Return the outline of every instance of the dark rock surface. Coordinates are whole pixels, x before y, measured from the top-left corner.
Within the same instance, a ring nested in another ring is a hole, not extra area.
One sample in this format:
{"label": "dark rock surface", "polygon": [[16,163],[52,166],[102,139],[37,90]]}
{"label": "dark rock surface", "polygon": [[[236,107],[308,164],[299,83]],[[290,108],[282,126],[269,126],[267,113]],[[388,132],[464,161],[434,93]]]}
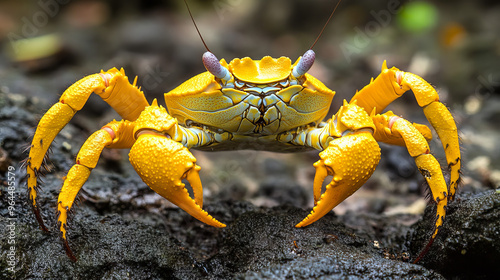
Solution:
{"label": "dark rock surface", "polygon": [[[491,279],[500,273],[500,268],[497,262],[500,258],[500,193],[496,191],[488,191],[474,194],[468,193],[461,195],[458,202],[451,204],[447,211],[446,225],[442,230],[433,245],[432,250],[421,262],[423,266],[440,272],[444,276],[450,279],[457,277],[468,279]],[[410,248],[418,249],[427,241],[424,236],[418,233],[429,227],[433,216],[433,207],[429,207],[426,212],[421,223],[414,226],[415,231],[410,236],[412,242]]]}

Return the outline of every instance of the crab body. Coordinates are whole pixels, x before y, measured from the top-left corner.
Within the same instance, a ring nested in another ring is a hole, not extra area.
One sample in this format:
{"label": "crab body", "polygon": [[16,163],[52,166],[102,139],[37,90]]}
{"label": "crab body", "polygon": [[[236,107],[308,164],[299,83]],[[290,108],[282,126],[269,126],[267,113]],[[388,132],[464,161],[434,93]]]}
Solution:
{"label": "crab body", "polygon": [[229,69],[233,76],[231,80],[225,82],[216,78],[209,72],[205,72],[190,79],[165,95],[165,100],[169,114],[177,119],[178,123],[185,127],[203,127],[218,139],[226,141],[216,141],[207,145],[195,145],[197,149],[210,150],[227,150],[251,148],[260,150],[281,151],[289,151],[311,148],[306,146],[289,145],[284,142],[275,141],[279,138],[286,138],[292,131],[296,132],[312,126],[316,126],[327,116],[334,93],[311,75],[306,74],[298,79],[291,75],[293,67],[289,58],[283,57],[276,59],[267,56],[260,60],[253,60],[247,57],[243,59],[235,59],[228,64],[223,60],[219,63]]}
{"label": "crab body", "polygon": [[[314,52],[309,50],[292,65],[290,58],[235,59],[228,64],[223,60],[219,61],[210,52],[202,57],[208,71],[193,77],[165,95],[166,109],[155,100],[150,105],[136,85],[136,81],[130,83],[123,70],[112,69],[83,78],[65,91],[58,102],[42,117],[35,133],[26,165],[29,196],[37,219],[42,228],[46,231],[36,199],[41,169],[45,162],[47,149],[57,134],[83,106],[92,93],[96,93],[121,115],[123,120],[110,122],[87,139],[77,156],[76,163],[69,171],[59,195],[57,208],[59,228],[68,256],[76,261],[67,241],[67,215],[79,191],[95,167],[103,148],[130,148],[129,160],[144,182],[159,194],[204,223],[217,227],[226,226],[203,210],[202,184],[198,174],[200,169],[189,149],[193,148],[212,151],[242,149],[269,150],[284,152],[312,149],[320,150],[320,159],[314,165],[316,172],[313,185],[314,207],[309,215],[295,226],[302,227],[315,222],[363,185],[374,171],[380,159],[379,142],[405,146],[429,184],[433,198],[437,204],[435,227],[428,248],[437,234],[446,213],[446,205],[453,197],[459,182],[460,154],[456,125],[449,111],[440,101],[433,87],[416,75],[383,65],[381,74],[368,85],[356,93],[350,102],[345,101],[337,113],[324,122],[335,93],[318,80],[306,73],[314,60]],[[439,164],[431,153],[427,142],[431,139],[431,130],[425,125],[413,124],[389,111],[382,113],[386,106],[410,89],[443,143],[451,174],[450,185],[446,184]],[[184,187],[183,178],[189,182],[193,190],[193,199]],[[329,175],[332,179],[323,191],[322,183]]]}

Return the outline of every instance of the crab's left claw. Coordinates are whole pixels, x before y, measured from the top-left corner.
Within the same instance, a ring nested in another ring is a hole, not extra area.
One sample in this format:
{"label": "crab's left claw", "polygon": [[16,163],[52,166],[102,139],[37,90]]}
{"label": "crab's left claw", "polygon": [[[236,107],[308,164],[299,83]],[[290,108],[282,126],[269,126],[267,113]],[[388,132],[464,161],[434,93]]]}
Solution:
{"label": "crab's left claw", "polygon": [[[201,208],[203,203],[202,196],[202,187],[198,172],[201,168],[196,165],[196,158],[181,144],[172,140],[166,136],[149,131],[140,133],[137,140],[131,149],[129,155],[130,162],[146,184],[159,194],[191,215],[195,218],[209,225],[216,227],[225,227],[226,225],[218,221]],[[185,178],[190,184],[193,190],[194,196],[194,200],[190,197],[184,183],[180,181]]]}
{"label": "crab's left claw", "polygon": [[[380,149],[377,143],[371,134],[367,132],[360,132],[333,139],[324,151],[320,153],[320,160],[315,163],[316,173],[314,180],[314,197],[315,205],[311,213],[295,227],[304,227],[314,222],[322,217],[361,187],[372,174],[376,167],[380,159]],[[328,175],[333,176],[332,180],[326,187],[325,193],[321,194],[322,184],[324,180]]]}

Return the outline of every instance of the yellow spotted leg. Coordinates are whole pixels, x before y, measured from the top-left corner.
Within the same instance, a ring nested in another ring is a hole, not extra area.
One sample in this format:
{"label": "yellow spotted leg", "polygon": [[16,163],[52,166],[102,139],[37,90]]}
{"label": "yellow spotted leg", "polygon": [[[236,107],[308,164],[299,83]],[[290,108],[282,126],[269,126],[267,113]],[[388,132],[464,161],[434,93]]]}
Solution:
{"label": "yellow spotted leg", "polygon": [[[147,185],[156,192],[191,215],[195,218],[209,225],[216,227],[225,227],[226,225],[218,221],[202,209],[203,200],[202,187],[199,175],[200,168],[196,163],[196,158],[181,144],[172,140],[166,135],[161,134],[152,130],[143,130],[138,133],[137,140],[131,149],[129,155],[129,160],[136,171]],[[184,183],[182,183],[181,179],[186,179],[190,184],[193,190],[194,196],[194,200],[190,197]]]}
{"label": "yellow spotted leg", "polygon": [[148,104],[142,92],[135,86],[135,82],[130,84],[123,70],[113,68],[108,71],[104,71],[83,78],[72,85],[63,93],[58,102],[49,109],[41,119],[38,125],[30,147],[29,155],[26,161],[27,183],[29,197],[37,220],[41,228],[47,232],[37,202],[37,190],[40,186],[40,182],[42,174],[41,169],[43,165],[46,170],[47,151],[55,137],[61,130],[72,118],[77,111],[81,110],[92,93],[96,93],[126,120],[132,121],[136,119]]}
{"label": "yellow spotted leg", "polygon": [[57,213],[57,217],[58,225],[67,255],[75,262],[76,258],[69,247],[67,235],[67,221],[68,213],[71,209],[78,193],[88,178],[92,169],[96,167],[98,161],[104,147],[117,148],[130,148],[133,143],[132,133],[134,128],[133,123],[126,121],[113,121],[91,135],[85,142],[77,155],[76,162],[69,171],[65,179],[58,198]]}
{"label": "yellow spotted leg", "polygon": [[[433,233],[427,245],[415,260],[417,263],[429,249],[434,240],[445,217],[447,203],[453,199],[460,182],[460,175],[461,159],[458,132],[455,121],[446,106],[440,102],[438,94],[434,88],[422,78],[412,73],[401,71],[394,67],[388,69],[384,60],[380,75],[356,94],[351,101],[362,107],[368,112],[372,112],[372,117],[377,128],[374,136],[379,141],[395,144],[402,144],[396,139],[401,138],[410,153],[415,159],[417,166],[429,184],[433,197],[437,204],[436,222]],[[380,114],[389,104],[409,90],[413,92],[419,106],[423,108],[424,114],[437,133],[442,143],[450,171],[450,185],[447,187],[438,162],[429,152],[429,148],[426,141],[430,139],[430,134],[427,128],[421,125],[412,125],[406,121],[394,116],[391,111],[381,115]]]}
{"label": "yellow spotted leg", "polygon": [[[380,159],[380,148],[370,132],[358,132],[332,140],[327,148],[319,154],[321,159],[315,163],[316,172],[314,180],[314,197],[315,205],[310,214],[295,227],[304,227],[318,220],[351,195],[360,188],[373,173]],[[321,194],[322,184],[328,175],[333,176],[332,180],[326,187],[325,193]]]}
{"label": "yellow spotted leg", "polygon": [[385,61],[384,61],[381,72],[377,78],[371,80],[370,84],[366,86],[355,94],[350,103],[356,101],[358,106],[362,107],[369,113],[373,111],[379,115],[388,105],[408,91],[412,91],[419,106],[423,108],[424,114],[437,133],[442,143],[450,172],[450,185],[447,192],[448,200],[453,200],[460,181],[460,175],[461,159],[458,132],[455,121],[450,112],[443,103],[440,102],[438,93],[431,85],[422,78],[412,73],[402,71],[394,67],[388,69]]}
{"label": "yellow spotted leg", "polygon": [[384,123],[383,120],[389,120],[386,124],[393,136],[402,138],[406,145],[409,154],[413,157],[420,172],[426,180],[430,188],[434,200],[437,204],[435,227],[432,235],[426,246],[415,260],[414,263],[418,262],[428,251],[438,233],[438,232],[444,221],[448,199],[447,186],[439,164],[435,157],[431,154],[427,141],[420,131],[414,127],[411,123],[404,119],[393,115],[391,112],[388,112],[389,118],[379,115],[374,117],[375,121],[379,120],[379,124]]}
{"label": "yellow spotted leg", "polygon": [[74,261],[77,261],[69,246],[67,239],[67,220],[68,212],[71,208],[79,191],[90,175],[91,169],[95,167],[98,161],[100,155],[104,147],[112,143],[112,137],[106,130],[101,129],[90,136],[83,145],[77,157],[76,163],[69,171],[65,179],[58,198],[57,213],[57,217],[58,225],[67,255]]}

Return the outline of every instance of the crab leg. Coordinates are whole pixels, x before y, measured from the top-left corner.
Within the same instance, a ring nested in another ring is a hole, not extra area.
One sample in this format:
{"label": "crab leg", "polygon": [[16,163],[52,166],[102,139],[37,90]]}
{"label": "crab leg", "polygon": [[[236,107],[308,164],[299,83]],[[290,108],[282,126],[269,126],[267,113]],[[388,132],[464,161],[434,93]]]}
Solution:
{"label": "crab leg", "polygon": [[80,80],[68,88],[59,99],[59,102],[52,106],[42,118],[37,127],[26,162],[27,170],[27,185],[29,193],[29,197],[36,217],[39,224],[43,230],[47,231],[42,219],[36,199],[39,186],[39,181],[41,166],[45,166],[46,154],[49,147],[56,136],[66,124],[70,121],[74,114],[84,106],[90,95],[94,92],[100,96],[111,106],[125,119],[133,121],[138,117],[140,113],[148,104],[142,92],[132,84],[129,83],[124,71],[113,68],[111,70],[88,76]]}
{"label": "crab leg", "polygon": [[446,206],[448,197],[446,184],[439,163],[431,153],[427,141],[419,131],[410,123],[406,120],[397,116],[393,116],[389,121],[389,127],[394,134],[399,135],[404,139],[407,148],[410,155],[415,158],[416,165],[421,173],[429,184],[434,199],[438,204],[436,226],[436,228],[432,238],[436,236],[439,226],[442,225],[442,220],[444,219]]}
{"label": "crab leg", "polygon": [[419,130],[406,120],[389,112],[382,115],[377,115],[373,117],[375,122],[380,126],[384,126],[388,129],[382,129],[378,128],[377,131],[386,130],[383,136],[379,133],[375,135],[381,138],[377,140],[383,141],[394,137],[398,137],[404,140],[409,153],[415,160],[417,167],[428,183],[434,200],[437,204],[436,217],[434,231],[429,241],[426,246],[419,255],[414,262],[418,262],[426,253],[435,239],[441,225],[443,224],[446,213],[446,208],[448,200],[447,187],[439,163],[431,153],[427,141]]}
{"label": "crab leg", "polygon": [[[319,154],[321,159],[315,163],[316,172],[314,180],[314,195],[315,205],[310,214],[295,227],[304,227],[318,220],[362,186],[374,171],[380,159],[380,148],[370,132],[358,132],[332,140],[327,148]],[[329,175],[333,176],[332,181],[327,185],[324,193],[320,196],[323,181]]]}
{"label": "crab leg", "polygon": [[77,261],[69,246],[67,239],[67,219],[68,213],[74,202],[78,193],[88,178],[92,169],[96,166],[102,151],[105,147],[122,148],[131,147],[133,142],[130,136],[133,131],[133,123],[126,121],[113,121],[91,135],[82,146],[77,156],[75,165],[73,165],[66,176],[58,198],[57,215],[58,226],[61,234],[67,255],[74,261]]}
{"label": "crab leg", "polygon": [[74,261],[77,261],[69,246],[67,239],[67,215],[73,204],[79,191],[90,175],[91,169],[95,167],[102,151],[105,146],[113,142],[111,136],[106,130],[101,129],[90,136],[83,145],[77,157],[76,163],[69,171],[65,179],[58,198],[57,213],[57,217],[58,225],[67,255]]}
{"label": "crab leg", "polygon": [[368,85],[361,90],[352,98],[351,102],[357,100],[357,105],[363,107],[367,112],[371,112],[374,108],[376,114],[381,113],[388,105],[407,91],[412,90],[418,103],[423,109],[425,115],[438,134],[443,146],[450,171],[450,185],[447,193],[450,200],[453,199],[460,180],[460,174],[461,158],[456,124],[449,110],[439,101],[439,97],[435,89],[422,78],[412,73],[401,71],[394,67],[388,69],[384,60],[382,68],[381,74]]}
{"label": "crab leg", "polygon": [[[216,227],[225,227],[225,224],[218,221],[202,209],[202,187],[199,175],[200,168],[196,163],[196,158],[181,144],[172,140],[168,136],[160,134],[151,130],[144,130],[138,133],[137,140],[131,149],[129,154],[129,158],[131,163],[144,182],[159,194],[191,215],[195,218],[209,225]],[[185,179],[192,185],[195,199],[191,198],[185,186],[180,180]]]}

